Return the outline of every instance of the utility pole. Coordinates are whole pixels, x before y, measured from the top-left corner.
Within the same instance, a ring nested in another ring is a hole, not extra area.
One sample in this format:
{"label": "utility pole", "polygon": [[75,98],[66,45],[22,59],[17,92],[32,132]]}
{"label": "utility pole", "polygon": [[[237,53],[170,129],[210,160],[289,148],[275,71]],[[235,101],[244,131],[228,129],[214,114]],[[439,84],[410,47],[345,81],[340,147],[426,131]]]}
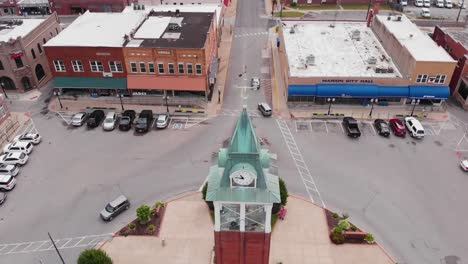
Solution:
{"label": "utility pole", "polygon": [[60,96],[60,92],[58,89],[55,93],[59,102],[61,110],[62,108],[63,110],[63,106],[61,102]]}
{"label": "utility pole", "polygon": [[461,14],[462,8],[464,4],[464,0],[462,0],[461,6],[460,4],[459,6],[459,10],[456,21],[458,23],[460,15]]}
{"label": "utility pole", "polygon": [[124,108],[122,100],[122,91],[118,90],[120,102],[122,111],[124,110]]}
{"label": "utility pole", "polygon": [[1,87],[6,99],[8,99],[8,95],[6,93],[5,89],[5,85],[3,81],[2,81],[0,85],[1,85]]}
{"label": "utility pole", "polygon": [[164,96],[165,100],[165,101],[167,113],[169,113],[168,102],[168,95],[167,94]]}
{"label": "utility pole", "polygon": [[48,231],[48,235],[55,249],[63,264],[65,264],[65,262],[58,249],[56,245],[49,232]]}

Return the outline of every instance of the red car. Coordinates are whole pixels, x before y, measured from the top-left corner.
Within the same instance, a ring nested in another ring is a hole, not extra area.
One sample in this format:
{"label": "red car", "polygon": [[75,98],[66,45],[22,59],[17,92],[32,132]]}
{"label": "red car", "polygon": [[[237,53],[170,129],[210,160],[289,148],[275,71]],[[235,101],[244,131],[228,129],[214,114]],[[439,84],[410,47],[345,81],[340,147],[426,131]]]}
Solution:
{"label": "red car", "polygon": [[402,121],[399,119],[390,119],[389,121],[389,125],[393,132],[396,136],[405,137],[406,133],[406,128]]}

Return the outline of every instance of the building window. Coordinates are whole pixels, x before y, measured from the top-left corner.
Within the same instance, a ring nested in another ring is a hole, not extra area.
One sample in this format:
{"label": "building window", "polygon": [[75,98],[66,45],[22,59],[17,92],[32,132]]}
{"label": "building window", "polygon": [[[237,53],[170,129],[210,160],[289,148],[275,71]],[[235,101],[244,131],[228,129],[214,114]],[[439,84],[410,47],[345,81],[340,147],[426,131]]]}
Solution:
{"label": "building window", "polygon": [[14,59],[16,64],[16,67],[19,68],[23,68],[24,66],[23,61],[22,63],[22,58],[20,57],[18,57]]}
{"label": "building window", "polygon": [[103,65],[101,61],[90,61],[90,65],[92,73],[93,72],[103,72]]}
{"label": "building window", "polygon": [[84,72],[84,69],[81,61],[79,60],[72,60],[72,65],[74,73],[75,72]]}
{"label": "building window", "polygon": [[56,72],[65,72],[66,70],[65,65],[63,60],[54,60],[53,62],[55,69]]}
{"label": "building window", "polygon": [[446,79],[446,75],[436,75],[436,77],[434,83],[437,84],[444,84]]}
{"label": "building window", "polygon": [[193,65],[191,63],[187,63],[187,74],[192,75],[193,73]]}
{"label": "building window", "polygon": [[460,85],[458,89],[458,92],[463,99],[464,99],[465,101],[468,96],[468,85],[462,80],[460,83]]}
{"label": "building window", "polygon": [[131,72],[133,73],[137,73],[137,63],[135,62],[130,62]]}
{"label": "building window", "polygon": [[140,72],[142,73],[146,73],[146,66],[144,62],[141,62],[139,63],[140,67]]}
{"label": "building window", "polygon": [[168,63],[168,68],[169,74],[174,74],[175,73],[174,64],[172,63]]}
{"label": "building window", "polygon": [[50,31],[50,36],[53,37],[53,33],[51,32]]}
{"label": "building window", "polygon": [[37,43],[37,47],[40,54],[42,54],[43,50],[42,52],[42,48],[40,44],[41,43]]}
{"label": "building window", "polygon": [[43,39],[43,44],[47,43],[46,42],[46,39],[44,37]]}
{"label": "building window", "polygon": [[196,74],[198,75],[202,75],[202,65],[200,64],[196,64]]}
{"label": "building window", "polygon": [[56,34],[59,34],[59,32],[57,28],[55,28]]}
{"label": "building window", "polygon": [[123,72],[123,70],[122,65],[120,61],[109,61],[109,67],[111,72]]}
{"label": "building window", "polygon": [[418,75],[416,81],[416,83],[426,83],[428,78],[428,75],[424,74],[420,75]]}
{"label": "building window", "polygon": [[179,74],[184,74],[184,63],[179,63],[178,66],[178,70]]}
{"label": "building window", "polygon": [[155,73],[154,64],[153,62],[148,62],[148,65],[149,73]]}
{"label": "building window", "polygon": [[159,74],[164,74],[165,73],[164,70],[164,63],[160,62],[158,64],[158,70]]}
{"label": "building window", "polygon": [[4,67],[2,61],[0,61],[0,70],[4,70]]}
{"label": "building window", "polygon": [[36,60],[36,55],[33,47],[31,50],[31,54],[34,60],[35,58]]}

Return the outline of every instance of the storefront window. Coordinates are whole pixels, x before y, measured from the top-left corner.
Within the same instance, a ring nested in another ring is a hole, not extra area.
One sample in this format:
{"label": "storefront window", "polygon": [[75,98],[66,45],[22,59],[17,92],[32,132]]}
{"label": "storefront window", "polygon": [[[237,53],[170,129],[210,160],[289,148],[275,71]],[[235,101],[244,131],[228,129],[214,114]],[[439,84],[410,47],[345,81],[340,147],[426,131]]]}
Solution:
{"label": "storefront window", "polygon": [[468,87],[466,83],[462,80],[459,87],[458,92],[463,99],[466,100],[468,96]]}

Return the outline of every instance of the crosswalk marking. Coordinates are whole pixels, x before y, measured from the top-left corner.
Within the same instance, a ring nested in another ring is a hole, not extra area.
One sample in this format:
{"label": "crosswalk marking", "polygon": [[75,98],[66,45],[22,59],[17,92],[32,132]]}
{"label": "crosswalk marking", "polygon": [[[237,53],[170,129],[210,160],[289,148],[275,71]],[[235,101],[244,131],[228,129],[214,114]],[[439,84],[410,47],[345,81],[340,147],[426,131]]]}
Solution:
{"label": "crosswalk marking", "polygon": [[263,32],[249,33],[236,34],[233,36],[237,38],[240,37],[251,37],[260,36],[267,35],[270,33],[266,31],[267,32]]}

